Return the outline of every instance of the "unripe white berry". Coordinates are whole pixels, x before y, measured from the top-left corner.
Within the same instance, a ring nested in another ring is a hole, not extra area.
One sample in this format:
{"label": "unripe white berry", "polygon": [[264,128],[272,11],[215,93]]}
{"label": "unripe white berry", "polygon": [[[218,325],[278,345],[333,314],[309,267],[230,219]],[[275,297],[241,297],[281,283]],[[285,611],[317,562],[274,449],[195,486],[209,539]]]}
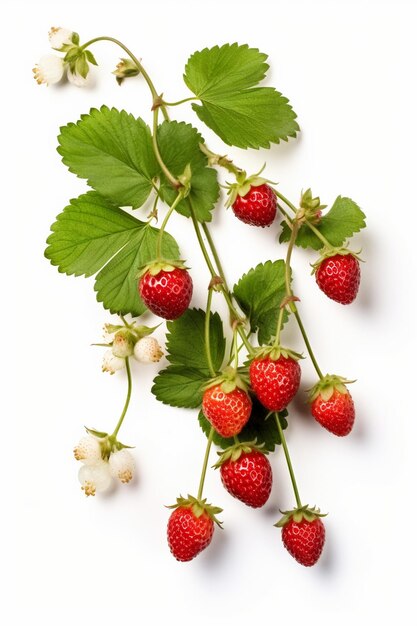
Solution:
{"label": "unripe white berry", "polygon": [[161,348],[157,340],[153,337],[148,336],[140,339],[136,344],[134,348],[134,358],[140,362],[148,364],[159,361],[163,355]]}
{"label": "unripe white berry", "polygon": [[125,359],[118,357],[113,354],[112,350],[107,350],[103,357],[102,372],[108,372],[113,375],[116,371],[124,368],[126,364]]}
{"label": "unripe white berry", "polygon": [[71,45],[73,44],[72,40],[73,32],[67,29],[60,27],[52,27],[48,34],[51,47],[56,50],[60,51],[64,45]]}
{"label": "unripe white berry", "polygon": [[121,332],[117,332],[114,337],[113,341],[112,350],[113,355],[117,357],[124,358],[131,356],[133,353],[133,345],[132,341],[125,333]]}
{"label": "unripe white berry", "polygon": [[133,477],[135,466],[135,462],[131,453],[126,449],[122,449],[110,455],[109,464],[111,476],[119,480],[123,483],[128,483]]}
{"label": "unripe white berry", "polygon": [[95,437],[89,435],[82,438],[78,444],[74,449],[74,455],[75,459],[81,462],[86,465],[92,465],[97,463],[102,459],[100,441]]}
{"label": "unripe white berry", "polygon": [[64,64],[63,59],[55,55],[45,55],[40,60],[33,70],[34,77],[38,84],[43,84],[50,85],[59,82],[62,78],[64,71]]}
{"label": "unripe white berry", "polygon": [[102,492],[108,489],[112,483],[112,479],[108,462],[100,461],[94,465],[83,465],[80,469],[78,475],[79,480],[82,486],[81,488],[84,492],[86,496],[94,496],[98,492]]}
{"label": "unripe white berry", "polygon": [[78,87],[83,87],[89,84],[91,80],[91,79],[90,71],[85,78],[80,73],[76,71],[73,73],[69,67],[67,70],[67,78],[70,83]]}

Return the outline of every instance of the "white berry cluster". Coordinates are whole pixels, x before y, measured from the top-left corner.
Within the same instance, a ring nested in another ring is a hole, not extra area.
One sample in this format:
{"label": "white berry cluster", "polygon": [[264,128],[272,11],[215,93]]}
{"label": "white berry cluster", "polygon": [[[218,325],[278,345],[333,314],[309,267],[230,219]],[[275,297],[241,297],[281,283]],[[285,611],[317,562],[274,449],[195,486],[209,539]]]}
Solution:
{"label": "white berry cluster", "polygon": [[138,361],[142,363],[147,364],[157,362],[164,356],[158,341],[153,337],[147,335],[153,330],[143,326],[130,325],[132,326],[117,326],[110,324],[104,324],[104,339],[109,348],[105,353],[103,357],[102,370],[113,374],[118,370],[123,369],[126,365],[126,359],[132,356]]}
{"label": "white berry cluster", "polygon": [[49,41],[52,48],[53,49],[64,54],[62,57],[55,54],[49,54],[42,56],[38,63],[33,69],[34,77],[38,84],[43,84],[50,85],[60,82],[65,75],[68,81],[78,87],[83,87],[89,82],[90,76],[90,64],[97,64],[91,52],[80,47],[78,34],[65,28],[57,27],[52,27],[49,33]]}
{"label": "white berry cluster", "polygon": [[74,455],[76,460],[81,462],[82,466],[79,471],[78,476],[82,489],[86,496],[93,496],[97,493],[106,491],[111,485],[114,479],[125,484],[130,482],[134,476],[135,464],[132,454],[125,448],[119,450],[111,451],[107,459],[107,455],[105,452],[108,440],[107,437],[99,438],[89,435],[83,437],[74,449]]}

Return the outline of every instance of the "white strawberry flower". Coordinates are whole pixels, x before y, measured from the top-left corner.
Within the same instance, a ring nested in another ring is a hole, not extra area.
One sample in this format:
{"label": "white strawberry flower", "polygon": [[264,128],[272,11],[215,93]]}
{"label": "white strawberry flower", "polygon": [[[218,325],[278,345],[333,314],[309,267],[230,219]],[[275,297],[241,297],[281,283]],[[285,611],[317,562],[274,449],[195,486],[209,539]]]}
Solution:
{"label": "white strawberry flower", "polygon": [[136,344],[134,348],[134,358],[139,362],[148,364],[150,363],[157,362],[163,357],[163,353],[159,344],[157,340],[153,337],[142,337]]}
{"label": "white strawberry flower", "polygon": [[123,331],[119,331],[114,336],[112,348],[112,352],[115,357],[125,358],[131,356],[133,353],[133,345],[131,337],[127,333]]}
{"label": "white strawberry flower", "polygon": [[78,87],[83,87],[87,86],[90,82],[90,73],[88,73],[86,77],[83,77],[80,73],[76,71],[72,72],[70,68],[68,68],[67,71],[67,78],[70,83]]}
{"label": "white strawberry flower", "polygon": [[62,79],[64,72],[64,63],[63,59],[55,55],[44,55],[33,69],[34,77],[39,85],[44,84],[49,85],[57,83]]}
{"label": "white strawberry flower", "polygon": [[127,483],[131,481],[133,477],[135,468],[135,462],[133,456],[127,449],[122,449],[110,455],[109,461],[109,465],[111,476],[123,483]]}
{"label": "white strawberry flower", "polygon": [[53,49],[60,51],[64,45],[73,45],[72,38],[74,32],[67,29],[60,27],[51,27],[48,35],[50,44]]}
{"label": "white strawberry flower", "polygon": [[99,439],[90,435],[89,435],[82,438],[78,444],[74,449],[74,456],[76,460],[81,462],[86,465],[93,465],[97,463],[102,460],[101,451],[101,447]]}
{"label": "white strawberry flower", "polygon": [[93,465],[84,465],[79,469],[78,477],[81,484],[81,488],[84,492],[86,496],[93,496],[98,492],[106,491],[110,486],[112,482],[112,478],[110,471],[109,464],[104,461],[100,461]]}
{"label": "white strawberry flower", "polygon": [[114,355],[111,349],[108,349],[105,353],[103,357],[102,370],[104,372],[108,372],[112,375],[117,371],[123,369],[126,365],[125,359],[118,357]]}

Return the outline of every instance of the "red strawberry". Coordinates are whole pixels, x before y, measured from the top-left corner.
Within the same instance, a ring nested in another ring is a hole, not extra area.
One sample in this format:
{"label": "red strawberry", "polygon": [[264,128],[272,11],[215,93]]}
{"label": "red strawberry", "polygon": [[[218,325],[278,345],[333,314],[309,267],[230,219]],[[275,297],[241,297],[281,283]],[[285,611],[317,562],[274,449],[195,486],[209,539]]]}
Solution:
{"label": "red strawberry", "polygon": [[285,408],[294,397],[300,385],[301,369],[298,361],[290,356],[287,358],[281,353],[279,357],[275,360],[268,356],[253,359],[250,365],[249,372],[251,387],[262,404],[268,409],[272,411],[279,411]]}
{"label": "red strawberry", "polygon": [[360,268],[358,260],[353,254],[336,254],[335,255],[325,258],[319,263],[315,273],[316,281],[320,289],[331,299],[342,304],[350,304],[356,297],[359,288],[360,280]]}
{"label": "red strawberry", "polygon": [[320,394],[315,398],[311,404],[311,412],[315,419],[325,428],[337,436],[344,436],[349,434],[353,427],[355,416],[355,410],[353,401],[349,391],[345,388],[344,394],[335,388],[330,398],[326,399]]}
{"label": "red strawberry", "polygon": [[165,319],[170,320],[176,319],[182,315],[188,307],[192,296],[193,286],[191,277],[187,270],[174,266],[172,270],[161,270],[155,274],[148,270],[141,278],[139,282],[139,292],[141,297],[148,308],[155,314]]}
{"label": "red strawberry", "polygon": [[317,562],[322,552],[325,540],[325,528],[320,518],[317,517],[311,521],[304,518],[297,523],[292,516],[282,528],[282,540],[285,547],[292,556],[301,564],[305,566],[312,566]]}
{"label": "red strawberry", "polygon": [[250,452],[241,454],[235,461],[233,455],[222,463],[220,467],[221,479],[224,486],[229,493],[249,506],[256,508],[262,507],[267,501],[270,495],[272,484],[272,471],[270,463],[265,454],[257,450],[251,450]]}
{"label": "red strawberry", "polygon": [[205,390],[203,396],[202,409],[205,416],[217,432],[223,437],[232,437],[238,434],[242,429],[249,419],[251,413],[252,405],[251,399],[247,393],[238,387],[229,392],[223,391],[221,383]]}
{"label": "red strawberry", "polygon": [[248,192],[243,196],[237,195],[232,205],[233,213],[242,221],[251,225],[263,227],[270,226],[274,220],[276,215],[277,200],[273,191],[269,185],[265,184],[255,186],[251,186]]}

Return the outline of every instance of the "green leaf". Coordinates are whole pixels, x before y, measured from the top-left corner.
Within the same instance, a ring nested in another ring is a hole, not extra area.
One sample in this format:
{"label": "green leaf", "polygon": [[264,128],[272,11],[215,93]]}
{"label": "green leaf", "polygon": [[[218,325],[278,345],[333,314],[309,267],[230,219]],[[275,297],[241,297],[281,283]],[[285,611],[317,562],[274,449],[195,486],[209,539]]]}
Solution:
{"label": "green leaf", "polygon": [[[364,213],[354,201],[346,197],[338,196],[332,207],[320,220],[316,227],[329,242],[332,246],[339,247],[343,246],[346,240],[366,226]],[[303,225],[300,230],[295,244],[304,248],[310,247],[316,250],[323,248],[323,243],[307,225]],[[282,222],[283,229],[279,239],[280,243],[289,241],[291,233],[290,229],[286,223]]]}
{"label": "green leaf", "polygon": [[[258,331],[258,340],[260,345],[267,344],[275,334],[281,302],[285,295],[285,264],[283,260],[269,261],[260,264],[243,276],[234,287],[233,293],[241,308],[249,320],[252,332]],[[284,311],[284,324],[289,315]]]}
{"label": "green leaf", "polygon": [[[70,275],[90,277],[100,271],[96,277],[95,286],[98,301],[102,302],[104,307],[114,313],[140,315],[147,309],[137,292],[137,269],[154,258],[155,253],[158,230],[128,214],[95,192],[91,191],[70,202],[51,227],[52,233],[47,240],[48,246],[45,251],[45,255],[60,272]],[[162,246],[164,255],[168,258],[179,258],[179,250],[176,242],[169,234],[164,233]]]}
{"label": "green leaf", "polygon": [[[167,368],[160,372],[154,380],[152,391],[159,400],[167,404],[189,408],[197,407],[201,404],[202,396],[202,385],[208,381],[211,377],[206,356],[204,334],[205,312],[197,309],[189,309],[177,320],[166,323],[168,332],[166,341],[167,357],[170,364]],[[213,365],[216,371],[220,370],[223,363],[225,351],[225,341],[221,319],[217,313],[211,313],[210,328],[210,343]]]}
{"label": "green leaf", "polygon": [[271,87],[256,87],[264,78],[269,66],[266,62],[267,56],[257,49],[235,43],[202,50],[194,53],[187,62],[184,78],[185,83],[202,103],[191,105],[199,118],[227,144],[243,148],[268,148],[271,144],[296,136],[299,126],[295,120],[296,115],[284,96]]}
{"label": "green leaf", "polygon": [[85,178],[90,186],[118,206],[129,206],[137,208],[144,204],[152,188],[152,179],[160,171],[153,152],[150,130],[143,120],[125,112],[103,106],[99,110],[93,108],[75,124],[71,123],[61,128],[61,133],[58,138],[59,144],[58,151],[69,170],[81,178]]}
{"label": "green leaf", "polygon": [[[273,451],[276,445],[280,445],[281,441],[274,417],[272,416],[266,419],[268,412],[254,396],[251,416],[248,422],[239,434],[238,438],[240,442],[250,442],[256,439],[258,445],[264,445],[265,451]],[[224,449],[234,444],[234,438],[224,438],[215,432],[213,439],[214,444]],[[202,411],[200,411],[198,420],[203,431],[208,437],[211,428],[210,424],[204,415]],[[289,413],[285,410],[279,413],[281,425],[284,430],[287,426],[287,421],[285,418]]]}
{"label": "green leaf", "polygon": [[[207,159],[198,146],[204,141],[201,135],[189,124],[181,122],[171,122],[165,121],[158,129],[158,144],[162,158],[171,173],[177,177],[182,175],[187,165],[191,165],[191,190],[189,195],[177,205],[176,211],[189,218],[191,204],[199,221],[208,221],[212,219],[211,212],[215,205],[219,196],[219,186],[217,180],[217,173],[215,169],[207,167]],[[161,172],[161,184],[160,191],[164,201],[171,205],[175,198],[177,193]]]}

